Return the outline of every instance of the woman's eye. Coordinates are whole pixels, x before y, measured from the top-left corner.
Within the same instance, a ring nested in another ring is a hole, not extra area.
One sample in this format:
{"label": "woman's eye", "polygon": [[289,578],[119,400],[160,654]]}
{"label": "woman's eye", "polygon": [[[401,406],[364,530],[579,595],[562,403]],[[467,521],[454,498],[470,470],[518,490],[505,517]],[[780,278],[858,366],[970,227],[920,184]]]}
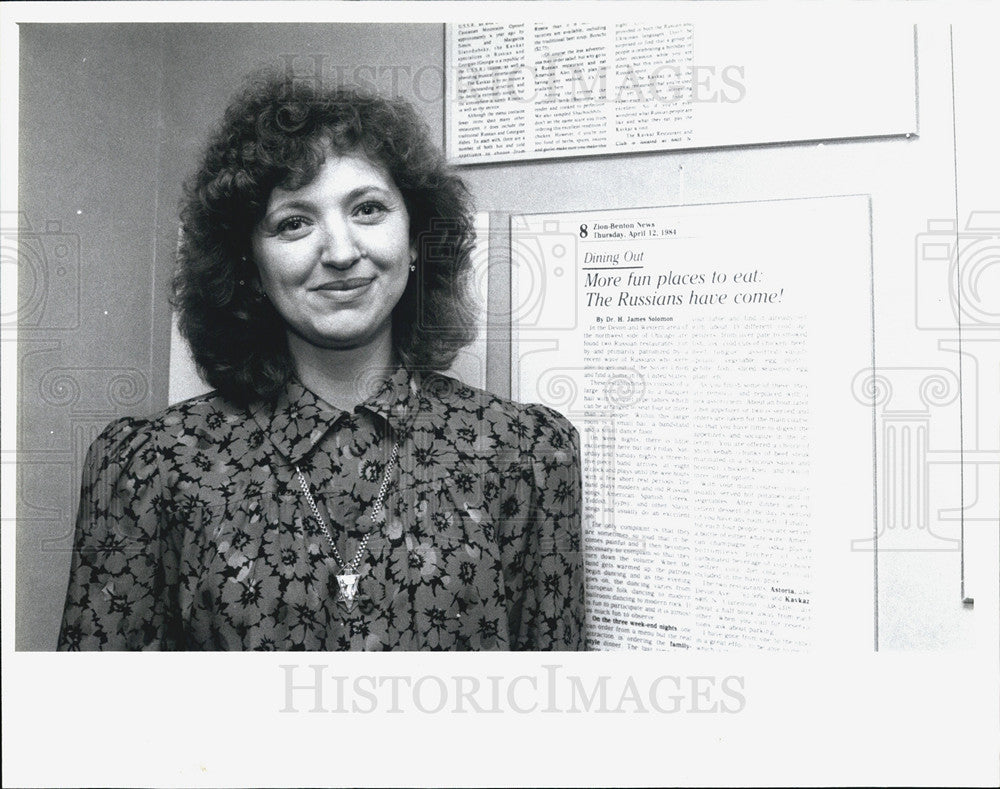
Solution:
{"label": "woman's eye", "polygon": [[375,219],[380,217],[388,210],[383,204],[375,201],[369,201],[359,205],[356,210],[356,214],[363,219]]}
{"label": "woman's eye", "polygon": [[300,235],[306,227],[307,221],[304,217],[298,216],[293,216],[282,220],[276,227],[277,233],[283,235]]}

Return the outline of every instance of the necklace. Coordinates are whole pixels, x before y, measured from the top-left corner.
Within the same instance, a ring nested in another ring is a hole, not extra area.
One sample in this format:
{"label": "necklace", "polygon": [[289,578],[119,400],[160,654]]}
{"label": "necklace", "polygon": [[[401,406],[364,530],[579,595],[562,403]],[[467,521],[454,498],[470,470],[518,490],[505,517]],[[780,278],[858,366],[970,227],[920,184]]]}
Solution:
{"label": "necklace", "polygon": [[[360,575],[358,568],[373,531],[366,534],[361,541],[352,561],[348,563],[343,560],[337,548],[332,534],[313,497],[308,484],[299,467],[295,466],[296,472],[300,486],[310,506],[313,515],[327,537],[335,559],[341,571],[336,576],[342,598],[347,606],[348,610],[352,610],[357,591]],[[391,455],[386,467],[379,492],[370,514],[373,527],[379,526],[376,514],[381,512],[392,469],[398,456],[399,446],[398,440],[394,445]]]}

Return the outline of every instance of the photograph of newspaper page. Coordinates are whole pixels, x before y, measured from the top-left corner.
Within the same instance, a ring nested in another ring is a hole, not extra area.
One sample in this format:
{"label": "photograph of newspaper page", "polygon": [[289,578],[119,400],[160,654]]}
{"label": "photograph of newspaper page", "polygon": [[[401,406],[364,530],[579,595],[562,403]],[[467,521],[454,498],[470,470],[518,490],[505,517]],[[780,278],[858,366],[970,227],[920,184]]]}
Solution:
{"label": "photograph of newspaper page", "polygon": [[687,21],[667,12],[634,19],[571,21],[464,22],[445,26],[445,126],[447,155],[452,162],[463,164],[792,141],[899,135],[916,133],[916,62],[913,24],[867,19],[863,26],[852,19],[797,20],[793,31],[760,18],[737,24],[730,19]]}
{"label": "photograph of newspaper page", "polygon": [[580,431],[583,457],[584,541],[589,648],[813,651],[870,650],[875,646],[875,554],[852,550],[852,541],[874,534],[872,403],[856,400],[851,384],[857,374],[872,366],[873,342],[869,196],[851,196],[511,217],[512,288],[512,391],[517,400],[547,404],[567,416]]}

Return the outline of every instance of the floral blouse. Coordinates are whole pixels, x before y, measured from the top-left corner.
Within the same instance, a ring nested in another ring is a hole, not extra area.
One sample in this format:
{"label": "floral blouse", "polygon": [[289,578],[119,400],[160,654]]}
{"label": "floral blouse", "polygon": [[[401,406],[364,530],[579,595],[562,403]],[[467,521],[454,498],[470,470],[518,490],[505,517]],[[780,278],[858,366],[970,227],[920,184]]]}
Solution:
{"label": "floral blouse", "polygon": [[[59,641],[59,649],[268,650],[546,650],[584,648],[584,607],[580,523],[579,436],[567,419],[545,406],[515,404],[436,373],[418,374],[399,368],[374,396],[348,413],[334,408],[293,379],[276,402],[239,410],[214,393],[180,403],[148,419],[122,418],[109,425],[91,446],[85,468],[69,586]],[[350,604],[334,579],[341,569],[297,479],[299,467],[343,559],[350,564],[366,534],[369,538],[359,562],[357,594]],[[381,511],[371,516],[393,447],[399,446]]]}

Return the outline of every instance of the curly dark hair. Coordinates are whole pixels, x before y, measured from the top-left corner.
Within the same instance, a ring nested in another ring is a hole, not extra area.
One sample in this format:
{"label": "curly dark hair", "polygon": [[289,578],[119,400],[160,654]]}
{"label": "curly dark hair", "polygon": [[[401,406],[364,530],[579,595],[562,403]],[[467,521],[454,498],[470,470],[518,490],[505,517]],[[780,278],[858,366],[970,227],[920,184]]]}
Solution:
{"label": "curly dark hair", "polygon": [[227,108],[223,120],[210,139],[198,171],[187,181],[181,211],[182,231],[172,302],[178,313],[180,331],[189,344],[201,376],[225,397],[238,405],[274,398],[294,372],[282,317],[253,285],[258,278],[250,250],[252,230],[263,217],[273,188],[296,189],[312,181],[328,153],[360,152],[386,167],[402,195],[409,215],[411,241],[416,241],[418,274],[412,277],[393,313],[392,334],[395,351],[404,364],[415,369],[446,370],[460,349],[475,339],[475,329],[467,280],[471,267],[470,253],[474,239],[470,195],[463,181],[447,167],[440,150],[430,141],[429,131],[409,103],[342,86],[325,86],[273,72],[254,73]]}

